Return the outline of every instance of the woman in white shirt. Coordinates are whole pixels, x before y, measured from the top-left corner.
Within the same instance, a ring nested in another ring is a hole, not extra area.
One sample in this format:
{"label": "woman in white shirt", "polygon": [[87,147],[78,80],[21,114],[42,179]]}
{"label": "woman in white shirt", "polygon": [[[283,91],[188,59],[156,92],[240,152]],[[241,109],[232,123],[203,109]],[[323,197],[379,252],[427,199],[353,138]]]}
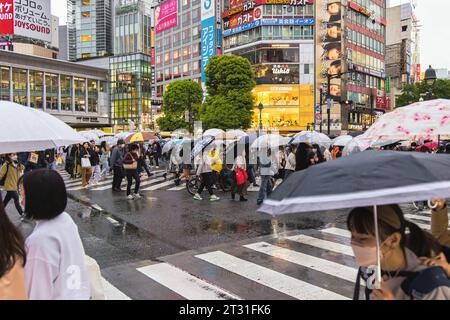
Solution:
{"label": "woman in white shirt", "polygon": [[296,166],[296,149],[294,145],[291,145],[290,147],[291,151],[288,156],[287,159],[285,169],[285,180],[293,173],[295,172]]}
{"label": "woman in white shirt", "polygon": [[36,227],[30,236],[26,239],[27,261],[25,268],[25,277],[29,300],[90,300],[90,285],[87,270],[85,264],[85,254],[77,227],[70,216],[65,212],[67,201],[67,195],[65,185],[61,176],[55,171],[43,169],[30,172],[24,175],[19,184],[19,191],[22,205],[25,209],[25,217],[36,221]]}

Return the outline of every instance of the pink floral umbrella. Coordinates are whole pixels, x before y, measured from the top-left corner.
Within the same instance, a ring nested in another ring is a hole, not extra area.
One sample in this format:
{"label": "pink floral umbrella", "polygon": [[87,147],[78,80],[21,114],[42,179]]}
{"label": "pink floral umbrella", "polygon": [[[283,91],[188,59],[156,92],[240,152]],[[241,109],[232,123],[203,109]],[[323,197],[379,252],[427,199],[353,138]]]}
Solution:
{"label": "pink floral umbrella", "polygon": [[436,140],[440,137],[450,136],[450,100],[440,99],[415,103],[408,106],[398,108],[393,111],[382,116],[363,136],[367,139],[374,141],[389,140]]}

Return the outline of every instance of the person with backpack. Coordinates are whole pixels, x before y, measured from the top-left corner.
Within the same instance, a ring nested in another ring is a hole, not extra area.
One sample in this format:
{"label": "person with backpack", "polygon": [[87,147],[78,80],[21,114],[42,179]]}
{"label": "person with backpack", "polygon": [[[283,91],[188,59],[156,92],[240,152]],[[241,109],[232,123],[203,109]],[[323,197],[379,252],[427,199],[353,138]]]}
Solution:
{"label": "person with backpack", "polygon": [[425,266],[420,258],[432,258],[442,254],[442,248],[432,236],[421,229],[415,224],[406,220],[401,209],[398,205],[386,205],[377,207],[378,218],[377,222],[380,242],[380,259],[383,279],[379,289],[374,286],[376,277],[377,255],[374,215],[373,207],[356,208],[351,211],[347,220],[347,226],[351,234],[351,244],[356,261],[360,267],[357,278],[354,294],[354,299],[359,300],[361,279],[366,281],[365,291],[367,300],[450,300],[450,280],[445,269],[439,266]]}
{"label": "person with backpack", "polygon": [[24,171],[24,166],[18,162],[17,154],[13,153],[6,155],[5,161],[0,170],[0,186],[2,186],[4,191],[6,191],[6,195],[3,202],[5,209],[10,201],[13,200],[17,211],[22,217],[24,212],[20,204],[18,190],[18,182]]}
{"label": "person with backpack", "polygon": [[[129,150],[124,157],[123,162],[123,166],[125,170],[125,174],[127,178],[127,199],[129,200],[140,199],[141,197],[139,193],[140,184],[141,180],[138,171],[138,165],[140,156],[139,151],[139,146],[135,144],[130,146]],[[134,195],[131,194],[131,189],[134,178],[135,184]]]}

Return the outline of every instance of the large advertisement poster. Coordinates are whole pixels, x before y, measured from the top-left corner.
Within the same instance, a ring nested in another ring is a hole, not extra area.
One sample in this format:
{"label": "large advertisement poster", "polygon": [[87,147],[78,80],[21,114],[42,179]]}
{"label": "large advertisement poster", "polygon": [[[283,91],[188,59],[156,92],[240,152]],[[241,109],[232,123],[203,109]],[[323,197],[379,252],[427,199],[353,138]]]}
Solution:
{"label": "large advertisement poster", "polygon": [[51,42],[51,8],[50,1],[46,0],[0,0],[0,34],[8,34],[17,35],[49,42]]}
{"label": "large advertisement poster", "polygon": [[201,81],[203,85],[206,82],[205,69],[208,64],[210,59],[215,55],[216,51],[216,27],[215,10],[216,0],[202,0],[201,3],[201,68]]}
{"label": "large advertisement poster", "polygon": [[[317,104],[320,100],[320,94],[321,88],[324,95],[324,104],[332,107],[331,110],[331,122],[333,130],[341,130],[341,115],[340,104],[343,95],[342,90],[342,80],[340,75],[343,70],[343,9],[341,0],[316,0],[316,7],[317,30],[316,35],[316,79]],[[334,102],[326,104],[326,98],[329,98]]]}
{"label": "large advertisement poster", "polygon": [[156,33],[160,33],[164,31],[177,26],[178,24],[178,0],[170,0],[155,8],[155,19]]}

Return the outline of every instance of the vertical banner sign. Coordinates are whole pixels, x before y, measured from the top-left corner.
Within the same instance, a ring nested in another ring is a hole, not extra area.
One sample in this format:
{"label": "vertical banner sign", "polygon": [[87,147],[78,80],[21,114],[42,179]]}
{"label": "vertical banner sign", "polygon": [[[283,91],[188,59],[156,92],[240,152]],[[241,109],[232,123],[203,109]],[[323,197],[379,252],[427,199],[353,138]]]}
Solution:
{"label": "vertical banner sign", "polygon": [[210,59],[215,55],[216,51],[216,32],[215,5],[215,0],[201,0],[201,80],[203,87],[206,79],[205,73],[205,69],[208,64]]}
{"label": "vertical banner sign", "polygon": [[[320,92],[319,88],[323,88],[327,98],[331,98],[334,102],[331,113],[331,121],[333,130],[341,130],[341,115],[340,104],[343,95],[342,90],[342,80],[339,74],[344,71],[343,50],[343,25],[342,12],[343,10],[341,0],[317,0],[316,3],[316,16],[317,20],[316,37],[316,101],[320,101]],[[331,77],[329,88],[328,86],[328,77]]]}
{"label": "vertical banner sign", "polygon": [[6,35],[10,35],[14,34],[14,7],[13,0],[0,0],[0,34]]}

